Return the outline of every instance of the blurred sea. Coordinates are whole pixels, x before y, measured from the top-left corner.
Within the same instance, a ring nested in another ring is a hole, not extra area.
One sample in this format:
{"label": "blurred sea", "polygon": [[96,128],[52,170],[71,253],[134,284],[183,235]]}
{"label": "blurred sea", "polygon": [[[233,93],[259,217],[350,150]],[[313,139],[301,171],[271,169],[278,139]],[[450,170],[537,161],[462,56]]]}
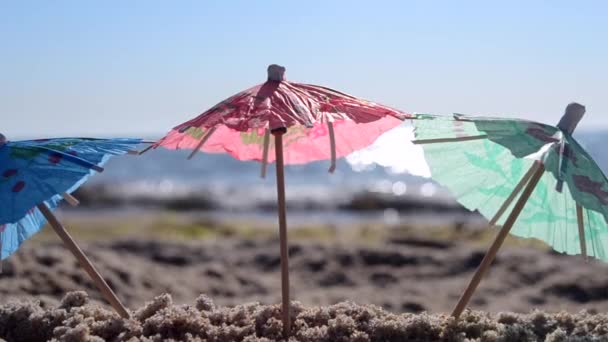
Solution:
{"label": "blurred sea", "polygon": [[[458,208],[448,190],[438,185],[428,178],[415,175],[428,175],[422,150],[408,142],[411,132],[406,129],[387,133],[378,140],[381,144],[375,144],[366,151],[356,153],[345,159],[339,159],[336,171],[332,174],[328,174],[329,161],[324,161],[286,167],[286,191],[290,215],[301,213],[303,219],[310,220],[312,211],[319,220],[335,219],[339,220],[360,219],[359,214],[372,215],[375,219],[379,215],[385,220],[397,220],[402,214],[402,209],[411,207],[410,214],[431,218],[451,207]],[[233,215],[253,215],[274,217],[273,206],[276,200],[274,164],[269,165],[266,179],[260,179],[260,163],[239,161],[226,154],[213,154],[199,153],[191,160],[187,160],[188,151],[169,151],[161,148],[139,156],[127,156],[111,159],[103,173],[92,178],[85,188],[94,196],[101,193],[121,203],[122,207],[141,207],[142,203],[164,203],[176,200],[205,203],[200,208]],[[596,160],[604,171],[608,170],[607,131],[580,131],[577,138]],[[369,154],[383,153],[386,167],[370,162]],[[382,205],[364,205],[369,197],[387,202]],[[419,209],[436,208],[426,215]],[[403,207],[392,204],[406,201]],[[185,206],[191,209],[200,209],[196,205]],[[353,206],[353,200],[358,198],[360,203]]]}

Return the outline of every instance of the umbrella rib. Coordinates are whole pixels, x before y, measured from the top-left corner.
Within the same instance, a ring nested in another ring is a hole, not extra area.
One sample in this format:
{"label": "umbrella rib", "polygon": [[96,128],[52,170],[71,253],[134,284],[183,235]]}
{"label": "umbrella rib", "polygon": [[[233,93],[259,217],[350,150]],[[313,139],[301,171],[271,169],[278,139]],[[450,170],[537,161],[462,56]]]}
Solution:
{"label": "umbrella rib", "polygon": [[209,130],[206,133],[198,144],[192,152],[188,157],[187,159],[189,160],[192,159],[195,155],[202,147],[214,132],[215,132],[216,128],[217,127],[214,127]]}
{"label": "umbrella rib", "polygon": [[522,189],[528,182],[530,178],[535,171],[539,167],[537,163],[534,163],[533,165],[522,178],[508,197],[499,209],[494,216],[489,222],[489,226],[494,226],[496,223],[508,208],[516,197],[520,193]]}
{"label": "umbrella rib", "polygon": [[331,164],[329,169],[329,173],[333,173],[335,171],[336,167],[336,145],[334,128],[333,126],[333,122],[328,122],[327,124],[328,128],[330,144],[331,154]]}
{"label": "umbrella rib", "polygon": [[577,219],[579,234],[581,253],[586,262],[587,261],[588,261],[586,246],[585,230],[583,217],[583,210],[581,206],[577,203],[576,206]]}
{"label": "umbrella rib", "polygon": [[80,204],[79,200],[70,194],[66,192],[65,191],[62,195],[63,199],[70,204],[70,205],[75,207],[79,205]]}
{"label": "umbrella rib", "polygon": [[[53,149],[42,146],[36,146],[32,148],[43,150],[46,153],[55,153],[61,155],[62,158],[68,159],[72,161],[77,164],[87,167],[95,171],[99,172],[103,172],[104,168],[97,165],[79,157]],[[19,148],[28,148],[22,146]]]}
{"label": "umbrella rib", "polygon": [[560,193],[561,193],[563,189],[564,177],[563,170],[566,166],[567,161],[564,157],[565,149],[565,140],[563,137],[560,143],[559,154],[559,158],[557,174],[557,178],[556,191]]}
{"label": "umbrella rib", "polygon": [[270,138],[270,132],[269,128],[265,128],[265,132],[263,144],[263,152],[261,170],[261,175],[260,173],[261,178],[265,178],[267,169],[268,159],[269,146]]}
{"label": "umbrella rib", "polygon": [[148,146],[144,149],[141,151],[137,153],[140,155],[142,155],[152,149],[156,147],[157,146],[153,144],[149,146]]}
{"label": "umbrella rib", "polygon": [[[156,149],[159,145],[165,138],[161,139],[157,141],[147,140],[143,140],[139,143],[143,144],[150,145],[140,151],[135,150],[131,151],[128,151],[128,154],[131,154],[142,155],[152,149]],[[189,128],[189,125],[185,127]]]}
{"label": "umbrella rib", "polygon": [[413,140],[412,143],[416,145],[426,144],[437,143],[456,142],[467,141],[485,139],[489,137],[486,135],[478,135],[476,136],[467,136],[463,137],[447,138],[429,139]]}

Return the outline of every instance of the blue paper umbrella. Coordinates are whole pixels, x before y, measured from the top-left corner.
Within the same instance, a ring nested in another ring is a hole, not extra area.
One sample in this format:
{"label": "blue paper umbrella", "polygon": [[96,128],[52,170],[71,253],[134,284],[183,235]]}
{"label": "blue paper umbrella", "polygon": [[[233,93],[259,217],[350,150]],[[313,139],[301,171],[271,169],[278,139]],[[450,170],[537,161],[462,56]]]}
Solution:
{"label": "blue paper umbrella", "polygon": [[103,171],[102,167],[111,157],[127,153],[142,142],[138,139],[107,139],[65,138],[8,142],[0,133],[0,259],[5,259],[17,250],[23,242],[41,229],[44,224],[48,221],[70,250],[74,253],[106,298],[122,316],[128,316],[128,313],[74,241],[52,213],[62,199],[75,201],[70,194],[86,181],[93,173]]}

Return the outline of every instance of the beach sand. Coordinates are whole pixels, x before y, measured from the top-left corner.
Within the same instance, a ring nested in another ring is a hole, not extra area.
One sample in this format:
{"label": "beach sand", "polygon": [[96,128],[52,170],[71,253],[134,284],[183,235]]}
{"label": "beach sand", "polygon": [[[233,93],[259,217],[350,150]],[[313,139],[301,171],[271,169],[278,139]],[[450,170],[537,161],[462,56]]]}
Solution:
{"label": "beach sand", "polygon": [[[478,311],[466,314],[458,326],[446,318],[484,254],[493,230],[468,229],[456,226],[451,228],[340,228],[320,227],[291,230],[290,257],[291,293],[297,317],[294,328],[296,341],[346,340],[399,341],[409,336],[414,340],[462,340],[466,338],[488,341],[504,337],[508,340],[558,340],[562,337],[574,335],[608,338],[607,318],[596,313],[608,310],[608,280],[605,276],[606,266],[598,261],[585,262],[581,257],[560,255],[530,241],[509,238],[472,300],[470,308]],[[258,338],[274,338],[281,329],[277,305],[280,301],[280,259],[274,230],[237,229],[231,226],[215,227],[213,233],[185,224],[161,231],[152,229],[147,236],[140,233],[117,236],[103,229],[90,236],[77,229],[75,234],[87,254],[126,306],[137,312],[135,321],[123,321],[113,315],[73,256],[48,232],[42,233],[3,263],[3,272],[0,276],[0,327],[0,336],[8,340],[37,340],[14,335],[23,329],[63,340],[87,340],[88,336],[99,336],[113,341],[142,336],[185,339],[188,333],[209,340],[229,340],[224,334],[236,334],[234,340],[254,341]],[[199,312],[201,301],[207,301],[220,308],[212,314]],[[61,300],[69,291],[85,290],[88,296],[73,294]],[[156,297],[154,309],[145,309],[145,304]],[[79,304],[66,311],[66,301]],[[505,312],[515,312],[525,314],[521,316]],[[87,231],[96,229],[92,223]]]}
{"label": "beach sand", "polygon": [[[121,319],[114,313],[98,306],[89,304],[87,295],[83,292],[71,292],[64,297],[57,307],[43,308],[32,302],[0,305],[0,334],[8,341],[165,341],[225,341],[266,342],[283,340],[279,305],[266,306],[255,303],[240,305],[233,307],[218,307],[209,297],[202,295],[188,305],[174,305],[170,295],[158,296],[136,311],[130,320]],[[492,315],[477,311],[466,311],[457,322],[445,314],[393,314],[373,305],[360,305],[350,302],[321,307],[307,307],[298,302],[292,302],[292,326],[290,341],[324,342],[337,341],[502,341],[506,342],[525,341],[605,341],[608,335],[608,315],[581,313],[575,314],[562,313],[550,314],[540,311],[524,314],[503,313]]]}
{"label": "beach sand", "polygon": [[[360,304],[374,304],[393,312],[450,312],[483,256],[484,250],[480,247],[421,240],[400,240],[380,246],[361,246],[303,242],[292,243],[290,247],[290,261],[292,297],[306,305],[328,305],[352,299]],[[131,239],[82,245],[88,255],[116,293],[129,307],[138,307],[157,295],[169,292],[177,303],[189,303],[201,294],[209,295],[219,305],[233,305],[256,301],[266,304],[278,303],[280,299],[280,263],[275,240],[232,240],[188,242]],[[527,312],[532,309],[600,312],[608,309],[608,279],[605,275],[606,266],[599,262],[586,263],[581,259],[528,248],[508,246],[500,252],[488,276],[482,283],[472,301],[471,308],[492,312],[506,311]],[[0,281],[0,300],[36,298],[51,305],[56,304],[67,291],[86,290],[95,301],[102,299],[71,254],[58,243],[50,243],[43,247],[27,245],[4,263]]]}

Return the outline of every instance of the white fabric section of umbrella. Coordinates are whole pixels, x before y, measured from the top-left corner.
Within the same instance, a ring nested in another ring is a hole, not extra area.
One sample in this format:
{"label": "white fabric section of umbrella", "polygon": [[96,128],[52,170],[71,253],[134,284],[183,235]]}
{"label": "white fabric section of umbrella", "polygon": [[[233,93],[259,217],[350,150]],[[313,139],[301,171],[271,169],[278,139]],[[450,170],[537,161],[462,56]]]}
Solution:
{"label": "white fabric section of umbrella", "polygon": [[382,134],[373,144],[366,148],[352,153],[345,158],[354,169],[370,165],[374,163],[389,169],[393,173],[402,173],[429,178],[431,175],[430,169],[425,159],[423,148],[412,143],[414,139],[413,127],[408,122],[403,124]]}

